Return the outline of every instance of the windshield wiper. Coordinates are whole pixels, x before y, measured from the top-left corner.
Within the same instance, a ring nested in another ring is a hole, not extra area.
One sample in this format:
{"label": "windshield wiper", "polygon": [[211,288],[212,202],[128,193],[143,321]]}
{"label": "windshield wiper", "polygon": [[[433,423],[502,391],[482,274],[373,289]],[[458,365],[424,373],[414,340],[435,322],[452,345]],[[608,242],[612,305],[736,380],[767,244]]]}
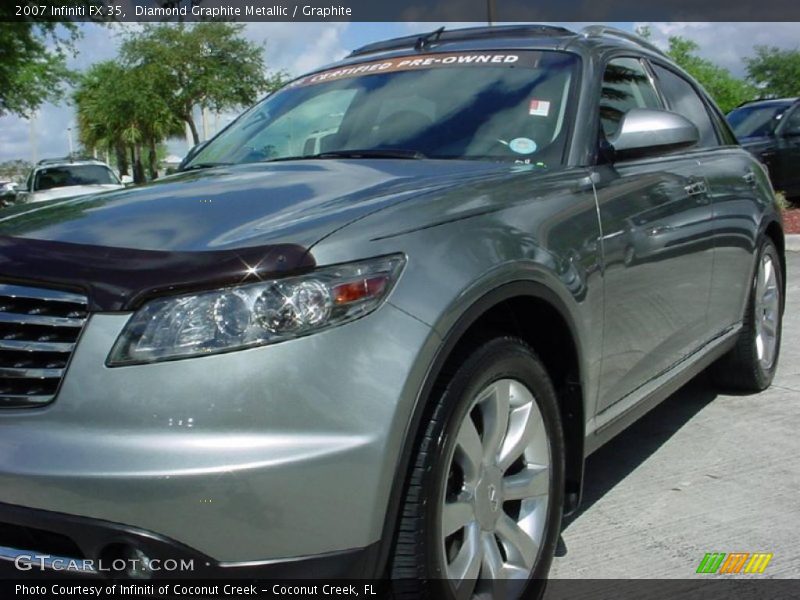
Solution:
{"label": "windshield wiper", "polygon": [[346,158],[367,159],[371,158],[384,159],[423,159],[427,157],[422,153],[417,151],[400,149],[353,149],[351,150],[338,150],[328,151],[317,154],[298,156],[290,156],[267,159],[262,162],[275,162],[299,160],[333,159],[338,158]]}
{"label": "windshield wiper", "polygon": [[232,164],[228,162],[203,162],[191,164],[185,167],[180,171],[184,172],[194,170],[206,169],[215,167],[224,166],[228,166]]}

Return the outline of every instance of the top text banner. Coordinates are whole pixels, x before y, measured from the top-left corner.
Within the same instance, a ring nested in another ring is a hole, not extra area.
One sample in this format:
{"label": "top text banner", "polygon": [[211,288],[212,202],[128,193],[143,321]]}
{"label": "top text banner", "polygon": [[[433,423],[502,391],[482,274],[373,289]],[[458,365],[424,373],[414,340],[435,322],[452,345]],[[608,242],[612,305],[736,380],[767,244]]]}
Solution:
{"label": "top text banner", "polygon": [[800,21],[800,2],[783,0],[432,0],[101,0],[100,0],[4,0],[0,12],[0,21],[82,21],[167,22],[212,20],[289,22],[296,21],[334,21],[487,22],[597,21],[601,22],[644,21]]}

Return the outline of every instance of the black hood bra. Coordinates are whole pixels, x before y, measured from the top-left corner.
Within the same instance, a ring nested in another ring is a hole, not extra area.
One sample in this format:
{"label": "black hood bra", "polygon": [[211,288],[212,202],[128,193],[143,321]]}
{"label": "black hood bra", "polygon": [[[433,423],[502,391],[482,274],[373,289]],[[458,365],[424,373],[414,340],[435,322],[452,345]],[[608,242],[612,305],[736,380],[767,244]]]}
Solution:
{"label": "black hood bra", "polygon": [[156,251],[94,246],[51,241],[0,236],[0,280],[11,283],[76,291],[88,294],[91,311],[121,311],[134,309],[152,296],[192,291],[212,286],[252,283],[277,275],[310,270],[316,263],[306,248],[292,244],[281,244],[221,251],[187,252]]}

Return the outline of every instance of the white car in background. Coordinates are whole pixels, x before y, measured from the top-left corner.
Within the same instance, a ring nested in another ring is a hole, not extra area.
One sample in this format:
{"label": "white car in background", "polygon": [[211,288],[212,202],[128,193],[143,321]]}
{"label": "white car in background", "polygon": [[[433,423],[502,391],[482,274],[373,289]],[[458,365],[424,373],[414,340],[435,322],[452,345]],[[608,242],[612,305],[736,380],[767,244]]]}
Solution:
{"label": "white car in background", "polygon": [[120,179],[110,167],[101,161],[90,160],[49,159],[41,161],[33,168],[19,197],[20,202],[29,203],[87,195],[109,190],[122,188],[133,180],[129,176],[124,176]]}

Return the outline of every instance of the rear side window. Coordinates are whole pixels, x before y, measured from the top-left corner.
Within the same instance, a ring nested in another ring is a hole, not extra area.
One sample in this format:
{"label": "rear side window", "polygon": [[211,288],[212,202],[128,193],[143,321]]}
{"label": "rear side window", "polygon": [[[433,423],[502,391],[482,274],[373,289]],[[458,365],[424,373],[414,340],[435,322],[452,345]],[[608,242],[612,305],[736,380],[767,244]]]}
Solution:
{"label": "rear side window", "polygon": [[712,147],[720,145],[706,105],[695,89],[693,85],[683,78],[670,70],[654,63],[653,68],[657,78],[658,84],[671,110],[682,115],[694,123],[699,130],[700,138],[698,146],[703,147]]}
{"label": "rear side window", "polygon": [[786,118],[787,119],[786,123],[781,130],[781,134],[785,135],[796,136],[800,135],[800,106],[796,106],[793,110]]}
{"label": "rear side window", "polygon": [[604,73],[601,92],[600,107],[600,117],[604,134],[607,138],[613,135],[617,130],[624,114],[634,108],[663,108],[647,73],[640,60],[635,58],[618,58],[609,62]]}

